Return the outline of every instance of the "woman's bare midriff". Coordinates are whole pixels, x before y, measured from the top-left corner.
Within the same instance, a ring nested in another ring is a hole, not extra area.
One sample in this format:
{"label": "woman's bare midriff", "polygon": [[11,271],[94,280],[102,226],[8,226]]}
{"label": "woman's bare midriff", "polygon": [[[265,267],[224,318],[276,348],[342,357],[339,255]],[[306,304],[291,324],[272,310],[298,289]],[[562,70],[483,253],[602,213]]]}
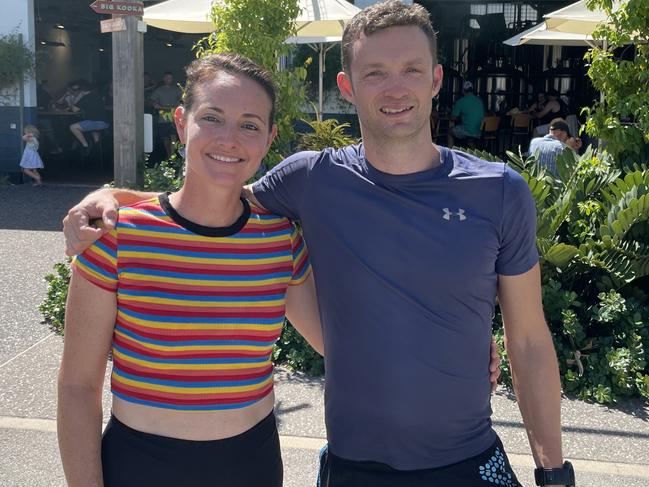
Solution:
{"label": "woman's bare midriff", "polygon": [[147,433],[173,438],[198,441],[205,441],[229,438],[245,432],[254,426],[270,414],[274,404],[274,394],[272,393],[260,401],[244,408],[215,411],[180,411],[146,406],[128,402],[113,395],[112,412],[119,421],[136,430]]}

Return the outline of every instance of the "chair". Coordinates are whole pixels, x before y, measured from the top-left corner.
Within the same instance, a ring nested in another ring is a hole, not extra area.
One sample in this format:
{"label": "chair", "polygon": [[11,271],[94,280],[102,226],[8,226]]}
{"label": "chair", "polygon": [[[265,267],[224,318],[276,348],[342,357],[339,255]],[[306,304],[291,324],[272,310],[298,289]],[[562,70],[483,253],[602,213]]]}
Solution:
{"label": "chair", "polygon": [[514,147],[514,139],[524,139],[526,144],[528,140],[530,135],[530,128],[533,120],[532,116],[526,113],[518,113],[511,116],[511,124],[510,147]]}
{"label": "chair", "polygon": [[481,137],[482,147],[487,150],[492,154],[494,154],[499,151],[497,145],[498,141],[498,132],[501,119],[499,116],[487,116],[483,118],[481,126]]}

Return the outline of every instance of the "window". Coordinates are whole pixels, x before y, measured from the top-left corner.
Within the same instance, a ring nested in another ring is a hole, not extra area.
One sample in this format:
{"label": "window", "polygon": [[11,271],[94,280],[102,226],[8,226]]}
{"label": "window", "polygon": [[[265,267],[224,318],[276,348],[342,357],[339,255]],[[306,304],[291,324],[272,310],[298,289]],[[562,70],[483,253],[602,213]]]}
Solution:
{"label": "window", "polygon": [[[480,4],[470,4],[470,15],[482,15],[498,13],[503,13],[505,18],[505,22],[507,26],[511,26],[520,22],[529,22],[536,23],[538,16],[536,9],[529,5],[525,4],[515,4],[500,2],[489,2]],[[479,24],[475,19],[471,19],[470,24],[470,28],[479,29]]]}

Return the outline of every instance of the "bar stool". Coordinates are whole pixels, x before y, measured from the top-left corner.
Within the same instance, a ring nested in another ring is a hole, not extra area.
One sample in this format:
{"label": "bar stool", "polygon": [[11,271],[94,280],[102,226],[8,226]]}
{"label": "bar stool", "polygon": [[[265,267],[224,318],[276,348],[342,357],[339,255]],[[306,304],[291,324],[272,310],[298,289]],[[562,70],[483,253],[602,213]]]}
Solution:
{"label": "bar stool", "polygon": [[481,126],[481,135],[482,147],[487,150],[493,155],[497,150],[498,132],[501,119],[499,116],[487,116],[483,118]]}

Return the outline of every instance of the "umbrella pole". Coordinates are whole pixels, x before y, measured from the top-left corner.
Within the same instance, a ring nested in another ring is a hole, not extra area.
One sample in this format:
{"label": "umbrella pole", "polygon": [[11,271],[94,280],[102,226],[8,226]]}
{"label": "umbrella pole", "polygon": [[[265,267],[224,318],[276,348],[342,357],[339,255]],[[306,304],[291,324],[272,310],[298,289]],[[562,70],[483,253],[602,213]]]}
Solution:
{"label": "umbrella pole", "polygon": [[318,120],[322,121],[323,105],[323,83],[324,61],[324,43],[319,43],[318,46],[319,68],[319,103]]}

